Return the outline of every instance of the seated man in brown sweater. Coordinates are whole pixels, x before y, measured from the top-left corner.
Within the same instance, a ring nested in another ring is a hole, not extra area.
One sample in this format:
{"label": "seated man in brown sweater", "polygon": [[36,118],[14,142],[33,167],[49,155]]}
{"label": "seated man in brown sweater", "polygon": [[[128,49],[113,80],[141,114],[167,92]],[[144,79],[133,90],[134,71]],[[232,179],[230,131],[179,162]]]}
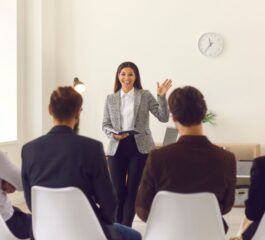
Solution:
{"label": "seated man in brown sweater", "polygon": [[[136,201],[136,211],[138,215],[143,221],[147,220],[152,202],[156,194],[162,190],[181,193],[210,192],[215,194],[219,203],[222,214],[226,214],[231,210],[234,200],[234,193],[236,177],[236,165],[235,158],[233,154],[211,143],[203,133],[202,121],[206,115],[207,109],[206,103],[203,96],[200,91],[193,87],[188,86],[175,89],[171,94],[168,101],[170,111],[172,114],[173,120],[179,132],[180,136],[177,142],[153,151],[150,153],[144,171]],[[225,223],[226,232],[228,228]]]}

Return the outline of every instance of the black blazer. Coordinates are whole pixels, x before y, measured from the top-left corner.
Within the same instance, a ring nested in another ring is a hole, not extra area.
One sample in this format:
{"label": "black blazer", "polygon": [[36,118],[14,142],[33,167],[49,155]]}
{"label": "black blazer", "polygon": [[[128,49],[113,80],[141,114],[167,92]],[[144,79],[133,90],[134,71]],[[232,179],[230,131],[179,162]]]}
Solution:
{"label": "black blazer", "polygon": [[22,153],[22,176],[25,198],[29,209],[31,209],[31,187],[37,185],[46,187],[57,188],[73,186],[82,190],[90,202],[96,214],[101,222],[108,224],[112,224],[115,220],[117,203],[107,168],[105,157],[103,149],[102,143],[92,139],[75,134],[72,129],[66,126],[55,126],[48,134],[30,142],[23,146]]}
{"label": "black blazer", "polygon": [[252,220],[253,221],[260,221],[265,211],[265,156],[254,159],[251,171],[250,185],[248,198],[246,201],[246,206],[245,213],[248,219]]}

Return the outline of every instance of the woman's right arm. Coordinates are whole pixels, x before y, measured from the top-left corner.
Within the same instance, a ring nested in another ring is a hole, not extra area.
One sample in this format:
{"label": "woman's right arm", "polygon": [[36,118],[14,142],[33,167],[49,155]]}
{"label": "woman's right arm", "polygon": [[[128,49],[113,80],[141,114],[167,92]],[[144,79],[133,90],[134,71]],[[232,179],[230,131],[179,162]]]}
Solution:
{"label": "woman's right arm", "polygon": [[110,117],[108,105],[108,100],[109,96],[108,95],[105,102],[104,113],[102,126],[102,130],[104,131],[108,138],[112,139],[113,138],[112,133],[108,130],[105,128],[113,128]]}
{"label": "woman's right arm", "polygon": [[105,102],[104,113],[103,121],[102,125],[102,129],[108,137],[108,138],[117,140],[121,140],[129,136],[127,133],[123,134],[118,134],[120,135],[115,134],[108,130],[108,128],[112,129],[113,128],[110,117],[108,105],[108,100],[109,96],[108,96]]}

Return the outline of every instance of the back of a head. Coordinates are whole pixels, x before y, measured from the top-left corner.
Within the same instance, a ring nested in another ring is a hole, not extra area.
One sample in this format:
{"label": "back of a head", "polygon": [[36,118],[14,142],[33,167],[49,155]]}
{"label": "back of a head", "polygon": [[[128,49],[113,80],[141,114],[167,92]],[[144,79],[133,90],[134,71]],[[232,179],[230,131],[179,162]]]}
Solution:
{"label": "back of a head", "polygon": [[82,96],[71,87],[59,87],[51,94],[49,107],[52,114],[54,118],[61,121],[68,120],[75,116],[75,114],[80,110],[83,101]]}
{"label": "back of a head", "polygon": [[193,125],[197,125],[201,123],[207,111],[207,106],[203,96],[201,92],[197,89],[191,86],[186,86],[184,87],[175,89],[170,95],[168,100],[170,112],[172,113],[174,119],[183,125],[188,127]]}

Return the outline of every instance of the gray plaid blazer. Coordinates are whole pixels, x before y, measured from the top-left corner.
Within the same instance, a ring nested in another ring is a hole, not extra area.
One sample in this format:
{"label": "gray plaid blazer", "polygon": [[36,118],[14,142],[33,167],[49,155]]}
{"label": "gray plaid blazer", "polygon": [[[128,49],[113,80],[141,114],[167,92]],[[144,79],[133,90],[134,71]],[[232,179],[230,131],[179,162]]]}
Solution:
{"label": "gray plaid blazer", "polygon": [[[158,96],[157,101],[154,97],[148,90],[136,89],[135,87],[134,106],[134,128],[141,134],[134,135],[137,146],[140,153],[145,154],[149,153],[155,146],[151,133],[149,126],[149,110],[160,122],[167,122],[169,119],[169,110],[168,110],[166,98]],[[109,138],[110,142],[107,151],[107,156],[114,156],[117,150],[119,144],[119,140],[114,139],[110,131],[105,128],[112,128],[119,131],[121,130],[121,119],[120,106],[121,104],[120,91],[113,94],[108,95],[105,103],[104,113],[104,117],[102,127],[103,130]]]}

